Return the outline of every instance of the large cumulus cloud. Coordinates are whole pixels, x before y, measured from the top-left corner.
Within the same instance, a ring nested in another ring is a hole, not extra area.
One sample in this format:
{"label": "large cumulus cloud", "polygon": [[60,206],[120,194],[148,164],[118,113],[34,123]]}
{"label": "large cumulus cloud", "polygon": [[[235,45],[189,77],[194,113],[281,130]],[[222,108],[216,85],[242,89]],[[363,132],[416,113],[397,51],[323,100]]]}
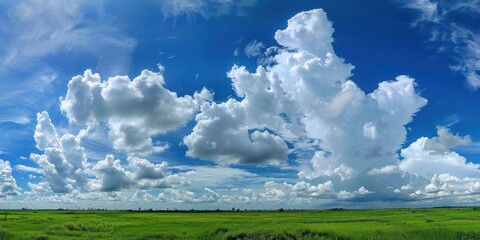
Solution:
{"label": "large cumulus cloud", "polygon": [[[264,163],[273,160],[286,161],[287,142],[295,144],[306,139],[314,143],[319,150],[312,159],[312,170],[301,173],[312,178],[321,175],[330,175],[336,173],[346,178],[355,171],[362,172],[372,168],[395,163],[395,153],[401,146],[406,136],[405,124],[410,123],[414,114],[428,102],[415,91],[415,80],[407,76],[398,76],[395,80],[382,82],[374,92],[366,94],[350,79],[354,67],[335,54],[333,47],[333,27],[323,10],[313,10],[300,13],[289,20],[287,28],[276,32],[275,38],[282,47],[273,57],[275,64],[268,66],[259,66],[253,74],[244,67],[234,66],[228,74],[238,99],[231,99],[222,103],[205,103],[196,118],[197,124],[190,135],[183,140],[189,148],[187,155],[222,163]],[[264,136],[261,141],[257,140],[260,132]],[[256,161],[249,161],[251,155],[255,156]],[[251,146],[260,146],[261,151]],[[326,161],[319,165],[317,161]]]}
{"label": "large cumulus cloud", "polygon": [[72,191],[75,188],[86,189],[88,179],[85,171],[89,165],[86,155],[85,150],[81,145],[81,140],[84,134],[84,130],[77,136],[67,133],[59,138],[57,131],[52,123],[48,113],[46,111],[37,114],[37,124],[34,135],[37,149],[43,151],[43,155],[34,153],[30,155],[30,158],[41,167],[44,176],[50,190],[56,193],[64,193]]}
{"label": "large cumulus cloud", "polygon": [[8,196],[17,195],[19,194],[19,188],[16,182],[16,180],[12,175],[12,170],[11,165],[9,161],[1,160],[0,158],[0,179],[1,177],[0,184],[0,198],[4,198]]}
{"label": "large cumulus cloud", "polygon": [[[167,170],[168,164],[164,162],[157,164],[153,163],[146,159],[135,157],[128,158],[128,165],[124,166],[121,160],[115,159],[113,155],[107,155],[105,159],[97,162],[97,163],[92,169],[97,177],[90,182],[91,190],[98,191],[108,192],[125,190],[130,189],[140,189],[161,188],[169,188],[183,186],[189,184],[188,180],[184,174],[172,174]],[[127,170],[126,168],[130,168],[132,170]]]}
{"label": "large cumulus cloud", "polygon": [[448,174],[462,178],[466,177],[475,178],[480,178],[480,165],[467,161],[467,159],[456,152],[451,150],[458,146],[469,144],[471,141],[468,135],[463,137],[457,134],[455,135],[450,132],[450,130],[444,127],[438,127],[437,132],[437,136],[431,138],[425,137],[420,138],[405,148],[401,150],[401,156],[404,158],[400,164],[400,169],[423,176],[427,178],[431,178],[436,174]]}
{"label": "large cumulus cloud", "polygon": [[[187,155],[224,164],[263,164],[284,162],[288,159],[293,160],[291,164],[299,166],[300,182],[279,184],[273,182],[265,185],[265,192],[257,198],[285,200],[289,192],[294,191],[306,201],[311,203],[319,199],[335,199],[339,201],[355,201],[392,200],[415,201],[443,197],[429,193],[448,188],[451,194],[461,191],[474,193],[478,182],[478,165],[471,163],[451,149],[458,145],[469,144],[469,138],[451,134],[448,128],[439,127],[437,137],[419,139],[406,148],[402,149],[407,133],[406,126],[427,102],[416,90],[415,80],[407,75],[401,75],[378,84],[378,88],[370,93],[365,93],[350,79],[354,67],[336,54],[332,45],[334,30],[325,13],[319,9],[300,13],[289,20],[287,28],[276,32],[275,38],[281,46],[271,58],[272,65],[258,66],[255,72],[249,72],[246,67],[236,65],[228,72],[236,97],[220,103],[204,103],[196,117],[197,123],[191,134],[183,139],[188,148]],[[263,147],[264,142],[256,143],[258,132],[269,135],[269,148]],[[310,156],[306,164],[301,159]],[[297,193],[302,189],[306,189],[306,193]],[[438,186],[440,182],[451,183]],[[460,187],[462,182],[469,187]],[[259,150],[254,146],[263,146]]]}
{"label": "large cumulus cloud", "polygon": [[109,128],[109,136],[115,149],[122,150],[132,154],[149,154],[162,151],[168,146],[162,145],[155,145],[152,141],[151,136],[165,133],[184,125],[192,116],[203,101],[211,98],[211,94],[205,89],[198,93],[178,97],[176,93],[170,91],[164,87],[165,83],[163,76],[159,73],[145,70],[138,76],[132,80],[125,76],[118,76],[112,77],[105,81],[101,80],[100,75],[88,70],[81,76],[76,76],[69,81],[67,95],[61,99],[61,109],[65,114],[70,122],[82,125],[95,124],[106,122]]}
{"label": "large cumulus cloud", "polygon": [[[167,169],[168,166],[166,162],[155,164],[146,159],[137,157],[127,157],[128,164],[122,164],[122,161],[109,154],[104,159],[93,164],[89,163],[85,149],[82,145],[82,140],[88,133],[89,129],[81,130],[77,136],[67,133],[59,137],[57,132],[47,112],[37,113],[37,124],[34,136],[38,150],[44,151],[42,155],[34,153],[30,155],[30,159],[34,161],[41,169],[32,168],[39,174],[43,175],[42,181],[28,184],[32,192],[41,193],[49,192],[58,193],[87,192],[108,192],[119,191],[127,189],[148,189],[153,187],[162,188],[184,185],[188,182],[183,174],[171,174]],[[17,169],[25,169],[25,167],[20,167]]]}

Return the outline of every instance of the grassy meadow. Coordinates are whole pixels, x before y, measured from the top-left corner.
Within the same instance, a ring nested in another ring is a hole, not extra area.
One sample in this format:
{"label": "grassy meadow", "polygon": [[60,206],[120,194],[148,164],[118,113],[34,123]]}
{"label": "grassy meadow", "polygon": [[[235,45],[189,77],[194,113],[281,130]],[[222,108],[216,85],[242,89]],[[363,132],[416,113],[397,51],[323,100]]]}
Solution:
{"label": "grassy meadow", "polygon": [[370,210],[279,211],[204,212],[138,212],[116,211],[22,211],[4,210],[0,211],[0,239],[226,239],[230,240],[237,239],[480,239],[480,208],[463,208],[403,209]]}

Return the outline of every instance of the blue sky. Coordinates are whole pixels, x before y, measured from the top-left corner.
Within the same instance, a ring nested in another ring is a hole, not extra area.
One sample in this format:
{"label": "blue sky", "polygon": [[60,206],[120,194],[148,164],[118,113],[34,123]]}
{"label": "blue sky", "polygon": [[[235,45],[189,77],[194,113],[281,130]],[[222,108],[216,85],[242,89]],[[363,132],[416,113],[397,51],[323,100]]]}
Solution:
{"label": "blue sky", "polygon": [[478,1],[409,0],[370,1],[367,6],[358,1],[216,0],[85,1],[23,0],[19,1],[0,1],[0,62],[0,110],[0,208],[32,207],[37,208],[151,208],[158,209],[225,208],[276,208],[385,207],[467,205],[478,204],[480,189],[480,130],[477,126],[480,115],[476,102],[480,85],[479,29],[480,5]]}

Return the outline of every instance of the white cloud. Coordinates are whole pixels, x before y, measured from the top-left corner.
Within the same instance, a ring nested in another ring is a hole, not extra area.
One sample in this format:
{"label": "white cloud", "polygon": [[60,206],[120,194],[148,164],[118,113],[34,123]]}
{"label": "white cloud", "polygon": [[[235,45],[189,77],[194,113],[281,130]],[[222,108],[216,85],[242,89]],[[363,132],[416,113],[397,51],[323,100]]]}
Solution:
{"label": "white cloud", "polygon": [[122,34],[115,28],[111,24],[103,11],[103,2],[94,2],[79,0],[69,0],[60,2],[55,0],[42,1],[34,0],[14,1],[7,5],[9,14],[4,24],[10,24],[7,41],[6,50],[2,60],[4,64],[16,64],[50,55],[62,51],[82,51],[95,55],[99,60],[99,68],[110,74],[122,74],[127,69],[129,56],[136,44],[134,40]]}
{"label": "white cloud", "polygon": [[22,172],[29,172],[38,174],[42,174],[43,173],[42,170],[34,167],[31,167],[20,164],[19,164],[15,166],[15,170]]}
{"label": "white cloud", "polygon": [[275,38],[280,45],[301,51],[305,51],[317,56],[322,57],[327,53],[334,53],[332,44],[333,42],[333,34],[334,30],[331,23],[327,18],[326,13],[320,9],[314,9],[316,10],[306,11],[296,14],[295,16],[288,20],[288,27],[283,30],[278,30],[275,34]]}
{"label": "white cloud", "polygon": [[245,48],[244,51],[247,57],[258,57],[262,55],[263,54],[263,50],[265,47],[265,46],[261,41],[257,41],[256,39],[248,43]]}
{"label": "white cloud", "polygon": [[[2,47],[0,51],[0,78],[5,80],[0,82],[0,89],[4,90],[0,98],[0,122],[7,122],[25,126],[15,126],[17,136],[22,132],[31,132],[29,124],[34,120],[33,116],[37,112],[50,107],[56,104],[58,97],[55,92],[66,69],[60,70],[65,64],[69,65],[68,70],[72,67],[68,62],[77,59],[91,59],[97,71],[110,74],[124,74],[128,72],[131,59],[130,55],[136,45],[135,41],[119,28],[115,26],[116,22],[105,10],[108,1],[62,0],[19,0],[17,1],[2,1],[1,5],[2,13],[0,17],[0,34],[2,38]],[[14,151],[19,147],[1,139],[2,145]]]}
{"label": "white cloud", "polygon": [[134,185],[134,181],[132,181],[132,177],[130,172],[125,171],[121,164],[120,160],[114,159],[114,155],[107,155],[105,159],[97,163],[93,168],[93,169],[97,174],[99,180],[100,186],[100,190],[108,192],[113,191],[117,191],[129,188]]}
{"label": "white cloud", "polygon": [[287,145],[280,137],[264,130],[263,131],[255,130],[250,134],[248,129],[242,126],[237,117],[242,117],[234,113],[242,114],[237,102],[233,102],[217,105],[214,102],[212,106],[202,107],[202,112],[197,116],[198,122],[193,133],[184,138],[184,142],[189,148],[187,155],[193,157],[199,157],[203,159],[210,160],[223,164],[258,164],[280,162],[287,160]]}
{"label": "white cloud", "polygon": [[[346,63],[333,52],[332,39],[333,29],[324,12],[319,9],[301,13],[289,20],[289,25],[286,30],[277,31],[276,36],[277,41],[288,48],[298,49],[296,53],[284,51],[276,56],[277,65],[272,66],[271,71],[275,73],[282,89],[294,104],[299,116],[305,116],[301,119],[307,136],[319,140],[319,147],[331,154],[329,158],[357,171],[361,172],[368,168],[391,164],[395,158],[394,152],[399,149],[406,136],[406,131],[404,125],[411,121],[413,114],[426,104],[426,100],[420,97],[414,88],[415,84],[414,80],[406,76],[398,76],[395,81],[387,81],[380,83],[378,88],[372,93],[366,94],[357,87],[355,83],[349,80],[353,66]],[[369,131],[365,137],[365,130]]]}
{"label": "white cloud", "polygon": [[329,198],[334,198],[336,194],[333,188],[333,184],[334,185],[332,181],[328,181],[322,184],[318,184],[317,186],[301,181],[292,186],[292,189],[297,197],[309,197],[324,198],[331,199]]}
{"label": "white cloud", "polygon": [[203,194],[201,195],[195,193],[191,191],[179,189],[167,189],[167,192],[171,195],[170,199],[168,199],[169,202],[178,203],[200,203],[217,202],[218,200],[220,195],[216,192],[209,188],[204,188]]}
{"label": "white cloud", "polygon": [[407,8],[418,10],[420,12],[420,16],[416,23],[417,24],[420,22],[429,21],[434,22],[438,22],[439,20],[438,3],[430,1],[431,0],[412,0],[410,1],[406,1],[405,6]]}
{"label": "white cloud", "polygon": [[407,197],[411,200],[431,202],[433,200],[439,202],[443,199],[444,202],[450,203],[459,203],[461,204],[477,202],[480,191],[480,178],[459,178],[445,173],[443,174],[434,174],[429,181],[422,185],[413,186],[409,184],[401,187],[400,189],[395,189],[394,192],[398,195],[403,195]]}
{"label": "white cloud", "polygon": [[[81,21],[83,12],[79,11],[81,4],[79,1],[62,1],[64,2],[48,1],[44,2],[38,1],[20,1],[10,7],[9,15],[13,22],[17,24],[16,31],[10,34],[16,35],[16,39],[12,43],[3,63],[9,63],[17,61],[17,58],[37,56],[54,51],[66,44],[74,36],[66,37],[71,29]],[[45,41],[51,38],[51,41]]]}
{"label": "white cloud", "polygon": [[146,159],[143,159],[135,157],[128,158],[129,166],[134,167],[136,170],[132,176],[133,178],[132,180],[136,183],[135,187],[140,189],[161,188],[177,188],[186,186],[191,184],[191,180],[188,175],[188,172],[181,172],[176,174],[172,174],[168,169],[168,165],[165,161],[158,164],[155,164]]}
{"label": "white cloud", "polygon": [[41,171],[53,192],[58,193],[64,193],[72,191],[75,187],[82,188],[86,188],[87,179],[85,175],[85,170],[88,166],[87,158],[84,149],[81,145],[81,134],[74,136],[67,133],[59,138],[56,130],[47,112],[37,113],[37,124],[34,135],[37,149],[44,151],[43,155],[31,153],[30,158],[41,167]]}
{"label": "white cloud", "polygon": [[[200,166],[190,167],[189,166],[178,168],[183,171],[186,171],[186,175],[190,181],[190,186],[194,188],[205,187],[205,186],[212,187],[231,187],[239,185],[258,179],[259,175],[240,169],[236,168],[232,168],[223,166],[215,166],[211,167],[207,166]],[[213,179],[212,176],[216,176]]]}
{"label": "white cloud", "polygon": [[34,183],[28,182],[27,184],[30,189],[30,191],[25,193],[28,195],[37,195],[45,193],[49,193],[51,190],[51,189],[48,182],[44,182]]}
{"label": "white cloud", "polygon": [[45,112],[39,113],[37,115],[37,123],[36,128],[34,133],[34,137],[36,144],[36,148],[40,150],[45,150],[46,148],[53,147],[58,147],[59,138],[57,134],[57,132],[47,112],[43,111]]}
{"label": "white cloud", "polygon": [[37,114],[37,124],[34,136],[38,149],[44,151],[43,155],[32,153],[29,158],[41,167],[35,168],[17,164],[16,169],[19,171],[26,171],[44,175],[39,183],[27,183],[31,190],[27,195],[43,194],[51,192],[64,194],[66,193],[73,194],[76,192],[85,193],[101,191],[108,192],[136,189],[165,188],[185,186],[189,184],[186,173],[182,172],[175,174],[170,173],[166,162],[155,164],[146,159],[135,157],[128,157],[128,165],[122,165],[122,162],[110,154],[93,165],[88,163],[86,152],[82,144],[82,139],[89,134],[90,128],[80,130],[77,136],[67,133],[59,138],[56,130],[47,112]]}
{"label": "white cloud", "polygon": [[[184,138],[184,142],[188,147],[187,155],[193,157],[199,157],[206,160],[212,160],[219,163],[228,164],[238,163],[239,164],[257,164],[282,162],[287,160],[287,145],[277,134],[267,131],[264,124],[258,125],[254,122],[250,125],[246,125],[245,122],[256,120],[251,118],[269,118],[268,113],[256,112],[261,110],[258,106],[273,105],[274,98],[271,98],[272,93],[263,92],[267,94],[260,99],[255,94],[252,101],[248,95],[241,102],[231,99],[223,103],[206,103],[201,107],[201,111],[196,117],[197,124],[194,128],[192,133]],[[252,80],[265,81],[264,75],[259,74],[251,76]],[[230,74],[245,73],[246,70],[243,68],[238,71],[234,68]],[[267,90],[258,88],[258,92]],[[243,93],[243,89],[236,92]]]}
{"label": "white cloud", "polygon": [[299,177],[309,179],[311,180],[319,177],[324,176],[332,177],[336,175],[340,176],[341,180],[346,180],[351,178],[355,174],[355,170],[349,167],[342,163],[340,157],[334,157],[323,151],[315,151],[314,155],[310,161],[312,169],[307,169],[298,173]]}
{"label": "white cloud", "polygon": [[420,14],[418,18],[414,22],[414,26],[418,26],[422,30],[427,30],[431,36],[429,40],[441,43],[439,51],[443,51],[447,50],[448,53],[453,53],[454,57],[457,62],[452,68],[463,75],[472,89],[478,89],[480,86],[480,77],[479,73],[480,67],[480,58],[478,53],[480,50],[480,39],[478,31],[475,27],[471,27],[471,23],[476,22],[480,13],[479,0],[473,0],[461,1],[459,0],[410,0],[398,2],[404,7],[417,10]]}
{"label": "white cloud", "polygon": [[343,202],[373,194],[374,192],[368,190],[363,186],[354,191],[350,192],[344,190],[338,191],[335,190],[335,184],[331,181],[327,181],[323,183],[313,184],[303,181],[298,182],[293,184],[284,182],[282,183],[277,183],[272,181],[268,181],[262,186],[264,187],[255,190],[251,189],[244,189],[241,191],[224,193],[220,193],[219,202],[229,203],[264,204],[271,207],[271,204],[282,204],[278,206],[314,206],[318,204],[340,204]]}
{"label": "white cloud", "polygon": [[157,179],[164,178],[167,166],[167,162],[163,162],[160,164],[154,164],[149,161],[148,160],[135,157],[132,158],[128,161],[134,166],[138,168],[138,170],[135,175],[135,178],[139,180],[142,179]]}
{"label": "white cloud", "polygon": [[24,125],[30,123],[30,119],[28,117],[24,116],[10,116],[10,114],[6,115],[8,116],[0,116],[0,123],[9,123],[7,122],[14,123]]}
{"label": "white cloud", "polygon": [[[289,20],[287,29],[276,31],[275,38],[284,48],[277,49],[273,56],[275,64],[265,67],[259,66],[254,73],[249,73],[245,67],[234,66],[227,75],[231,80],[237,99],[232,98],[225,102],[204,104],[196,118],[197,124],[190,135],[184,138],[184,143],[189,147],[187,155],[221,163],[263,163],[272,160],[286,161],[287,146],[284,142],[297,143],[306,139],[318,144],[311,149],[294,149],[296,153],[322,149],[312,160],[313,168],[303,170],[302,176],[312,178],[324,176],[340,175],[342,179],[348,179],[355,171],[362,172],[377,167],[394,164],[396,160],[395,152],[400,148],[406,136],[405,125],[411,121],[413,115],[428,102],[415,91],[415,80],[407,76],[399,76],[393,81],[383,81],[373,93],[366,94],[350,79],[353,67],[335,54],[332,44],[334,31],[331,23],[322,10],[313,10],[299,13]],[[266,140],[255,143],[260,132]],[[264,147],[264,141],[268,142],[269,149]],[[257,160],[250,160],[253,154]],[[261,151],[255,147],[262,145]]]}
{"label": "white cloud", "polygon": [[234,56],[238,56],[240,54],[240,50],[237,46],[234,50],[233,54]]}
{"label": "white cloud", "polygon": [[17,184],[15,179],[12,175],[12,169],[9,161],[1,160],[0,158],[0,179],[1,177],[0,184],[0,198],[4,198],[8,196],[17,195],[21,192],[18,191],[20,190]]}
{"label": "white cloud", "polygon": [[427,141],[425,148],[434,152],[435,153],[439,154],[447,152],[450,152],[450,150],[459,146],[470,144],[471,142],[470,136],[465,136],[463,137],[457,134],[453,135],[448,128],[442,127],[437,127],[437,136],[432,138]]}
{"label": "white cloud", "polygon": [[368,190],[364,187],[363,186],[361,187],[357,190],[358,194],[363,195],[374,193],[374,192]]}
{"label": "white cloud", "polygon": [[[268,90],[269,85],[271,84],[265,75],[265,71],[260,68],[258,74],[249,74],[244,67],[234,67],[228,74],[234,81],[234,86],[238,96],[245,97],[241,102],[231,99],[226,102],[218,104],[217,103],[205,104],[201,107],[201,112],[196,117],[197,125],[189,136],[185,137],[184,142],[189,148],[187,155],[191,156],[223,163],[261,164],[270,161],[285,161],[287,158],[287,147],[283,140],[274,133],[264,130],[267,126],[262,119],[271,119],[272,126],[276,123],[281,123],[281,117],[275,115],[272,120],[272,113],[275,109],[275,101],[279,100],[273,91]],[[235,81],[238,76],[246,81]]]}
{"label": "white cloud", "polygon": [[258,197],[259,201],[276,202],[283,202],[287,200],[287,191],[283,188],[287,187],[291,188],[291,185],[286,184],[285,182],[282,186],[282,184],[278,184],[272,181],[270,181],[265,183],[263,192],[258,193]]}
{"label": "white cloud", "polygon": [[226,195],[221,195],[221,197],[219,200],[220,203],[226,203],[233,204],[231,203],[238,204],[250,204],[254,203],[258,199],[251,189],[244,189],[243,194],[243,195],[240,194],[236,195],[233,194],[231,195],[224,194]]}
{"label": "white cloud", "polygon": [[[349,201],[355,198],[360,198],[374,193],[363,186],[351,192],[343,190],[337,192],[334,188],[334,184],[331,180],[316,185],[303,181],[292,184],[284,182],[278,183],[271,181],[267,181],[261,187],[254,189],[248,188],[227,190],[223,189],[201,188],[193,191],[182,189],[167,189],[156,197],[152,196],[147,196],[150,201],[160,201],[168,203],[213,203],[236,204],[254,204],[251,206],[267,206],[271,208],[273,204],[282,204],[278,206],[304,206],[323,203],[328,204],[334,203],[338,204],[345,201]],[[142,197],[145,199],[145,192],[136,193],[137,198]]]}
{"label": "white cloud", "polygon": [[169,1],[159,1],[161,8],[162,14],[166,17],[164,18],[175,17],[181,15],[185,15],[189,18],[191,18],[193,14],[199,14],[205,17],[206,13],[206,7],[207,3],[202,0],[173,0]]}
{"label": "white cloud", "polygon": [[253,201],[260,202],[280,203],[297,205],[308,204],[319,204],[324,203],[324,204],[336,202],[338,204],[343,201],[349,201],[349,200],[367,195],[373,194],[374,192],[368,190],[362,186],[357,190],[350,192],[344,190],[336,191],[334,187],[335,185],[332,181],[328,181],[316,185],[303,181],[301,181],[294,184],[285,183],[266,182],[263,189],[257,192],[253,191],[249,193],[244,193],[244,195]]}
{"label": "white cloud", "polygon": [[106,208],[113,209],[112,206],[113,204],[121,202],[125,209],[125,207],[129,196],[123,192],[82,192],[75,190],[69,193],[63,194],[47,194],[48,189],[46,189],[42,186],[33,186],[36,184],[28,184],[31,188],[37,191],[28,192],[29,196],[28,195],[27,200],[34,207],[40,207],[57,208],[60,206],[64,206],[67,208],[73,208],[73,204],[86,204],[90,206],[102,206],[102,208]]}
{"label": "white cloud", "polygon": [[363,127],[363,136],[370,139],[375,140],[377,138],[377,134],[376,127],[373,123],[374,122],[368,122],[370,123],[366,123]]}
{"label": "white cloud", "polygon": [[[0,82],[0,88],[5,91],[0,97],[0,108],[2,109],[2,113],[0,113],[0,122],[7,122],[25,125],[25,128],[29,127],[28,125],[31,121],[32,112],[36,112],[36,109],[42,109],[53,103],[48,100],[42,100],[52,96],[52,87],[56,82],[57,76],[55,72],[48,67],[43,67],[39,68],[26,64],[23,68],[29,69],[27,73],[12,73],[16,71],[5,70],[9,68],[0,70],[0,78],[10,80]],[[11,100],[15,98],[15,102]]]}
{"label": "white cloud", "polygon": [[454,135],[446,128],[440,126],[437,130],[437,136],[432,138],[423,137],[414,142],[407,147],[401,150],[401,155],[404,159],[399,164],[400,169],[429,178],[436,174],[441,174],[446,173],[460,178],[467,177],[480,177],[480,165],[468,162],[466,158],[451,150],[459,145],[471,143],[469,137],[463,137],[458,135]]}
{"label": "white cloud", "polygon": [[401,172],[398,166],[394,165],[389,165],[379,168],[374,168],[366,173],[369,175],[376,175],[389,174],[393,174],[400,173]]}
{"label": "white cloud", "polygon": [[157,0],[156,3],[159,4],[162,13],[165,18],[174,18],[185,15],[189,21],[197,15],[206,18],[213,17],[230,14],[235,14],[240,16],[247,15],[246,10],[250,7],[254,6],[258,0],[240,0],[236,1],[230,0],[170,0],[166,1],[162,0]]}
{"label": "white cloud", "polygon": [[102,81],[99,74],[94,74],[88,69],[83,76],[76,76],[69,81],[67,95],[61,99],[61,109],[70,122],[82,125],[96,124],[107,121],[109,129],[109,136],[113,144],[114,149],[125,151],[130,154],[140,154],[144,155],[164,151],[169,145],[154,145],[150,137],[174,130],[186,124],[204,101],[212,98],[210,92],[204,89],[199,93],[178,97],[176,93],[170,91],[164,87],[165,83],[162,74],[144,70],[139,76],[132,80],[125,76],[110,77],[107,81]]}
{"label": "white cloud", "polygon": [[121,191],[131,189],[140,189],[147,190],[153,188],[175,188],[184,186],[190,183],[185,173],[171,174],[167,168],[168,166],[166,162],[155,164],[146,159],[135,157],[128,158],[128,165],[122,165],[121,160],[115,159],[113,155],[107,155],[105,159],[97,162],[97,163],[92,169],[96,176],[97,177],[89,182],[90,189],[93,191],[99,191],[108,192]]}

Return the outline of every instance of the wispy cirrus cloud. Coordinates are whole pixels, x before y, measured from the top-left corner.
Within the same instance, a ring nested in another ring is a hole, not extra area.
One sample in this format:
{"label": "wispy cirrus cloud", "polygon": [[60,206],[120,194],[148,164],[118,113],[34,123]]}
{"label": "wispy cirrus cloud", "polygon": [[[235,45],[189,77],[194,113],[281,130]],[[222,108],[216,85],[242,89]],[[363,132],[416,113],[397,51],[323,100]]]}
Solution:
{"label": "wispy cirrus cloud", "polygon": [[470,0],[464,1],[456,0],[452,1],[444,0],[409,0],[407,1],[397,1],[402,7],[414,10],[418,12],[417,19],[414,20],[413,26],[418,27],[423,31],[427,31],[430,36],[429,41],[440,43],[441,46],[439,50],[453,53],[456,63],[450,68],[462,74],[471,88],[475,90],[480,88],[480,28],[477,24],[480,18],[480,1],[476,0]]}
{"label": "wispy cirrus cloud", "polygon": [[230,14],[235,14],[241,16],[247,14],[247,9],[255,5],[258,0],[241,0],[237,1],[233,0],[157,0],[156,3],[159,4],[162,13],[165,18],[175,18],[181,16],[186,16],[190,20],[196,16],[200,16],[206,18]]}
{"label": "wispy cirrus cloud", "polygon": [[[11,122],[24,125],[30,123],[36,112],[49,107],[57,101],[57,97],[53,92],[59,85],[65,70],[61,70],[57,63],[67,61],[73,56],[86,56],[96,58],[96,64],[91,67],[96,67],[100,72],[110,74],[127,74],[130,63],[130,54],[136,45],[136,41],[114,25],[111,17],[104,12],[104,5],[107,1],[94,2],[81,0],[69,0],[65,1],[49,0],[45,1],[31,0],[22,0],[20,1],[4,1],[0,3],[6,14],[0,14],[0,32],[2,48],[0,52],[0,88],[4,91],[0,97],[0,107],[3,111],[0,115],[0,122]],[[56,61],[58,57],[62,57],[62,61]],[[55,66],[50,64],[55,61]]]}
{"label": "wispy cirrus cloud", "polygon": [[20,164],[19,164],[15,166],[15,170],[22,172],[26,172],[39,174],[43,174],[42,170],[37,168],[24,165]]}
{"label": "wispy cirrus cloud", "polygon": [[4,65],[8,66],[21,64],[60,52],[70,52],[81,51],[98,57],[100,67],[110,74],[126,73],[125,71],[117,72],[127,67],[129,55],[136,43],[133,39],[125,35],[117,28],[113,26],[112,22],[103,10],[104,1],[94,2],[79,0],[58,1],[54,0],[43,1],[33,0],[14,1],[6,6],[8,14],[3,17],[2,35],[6,37],[6,43],[1,58]]}

